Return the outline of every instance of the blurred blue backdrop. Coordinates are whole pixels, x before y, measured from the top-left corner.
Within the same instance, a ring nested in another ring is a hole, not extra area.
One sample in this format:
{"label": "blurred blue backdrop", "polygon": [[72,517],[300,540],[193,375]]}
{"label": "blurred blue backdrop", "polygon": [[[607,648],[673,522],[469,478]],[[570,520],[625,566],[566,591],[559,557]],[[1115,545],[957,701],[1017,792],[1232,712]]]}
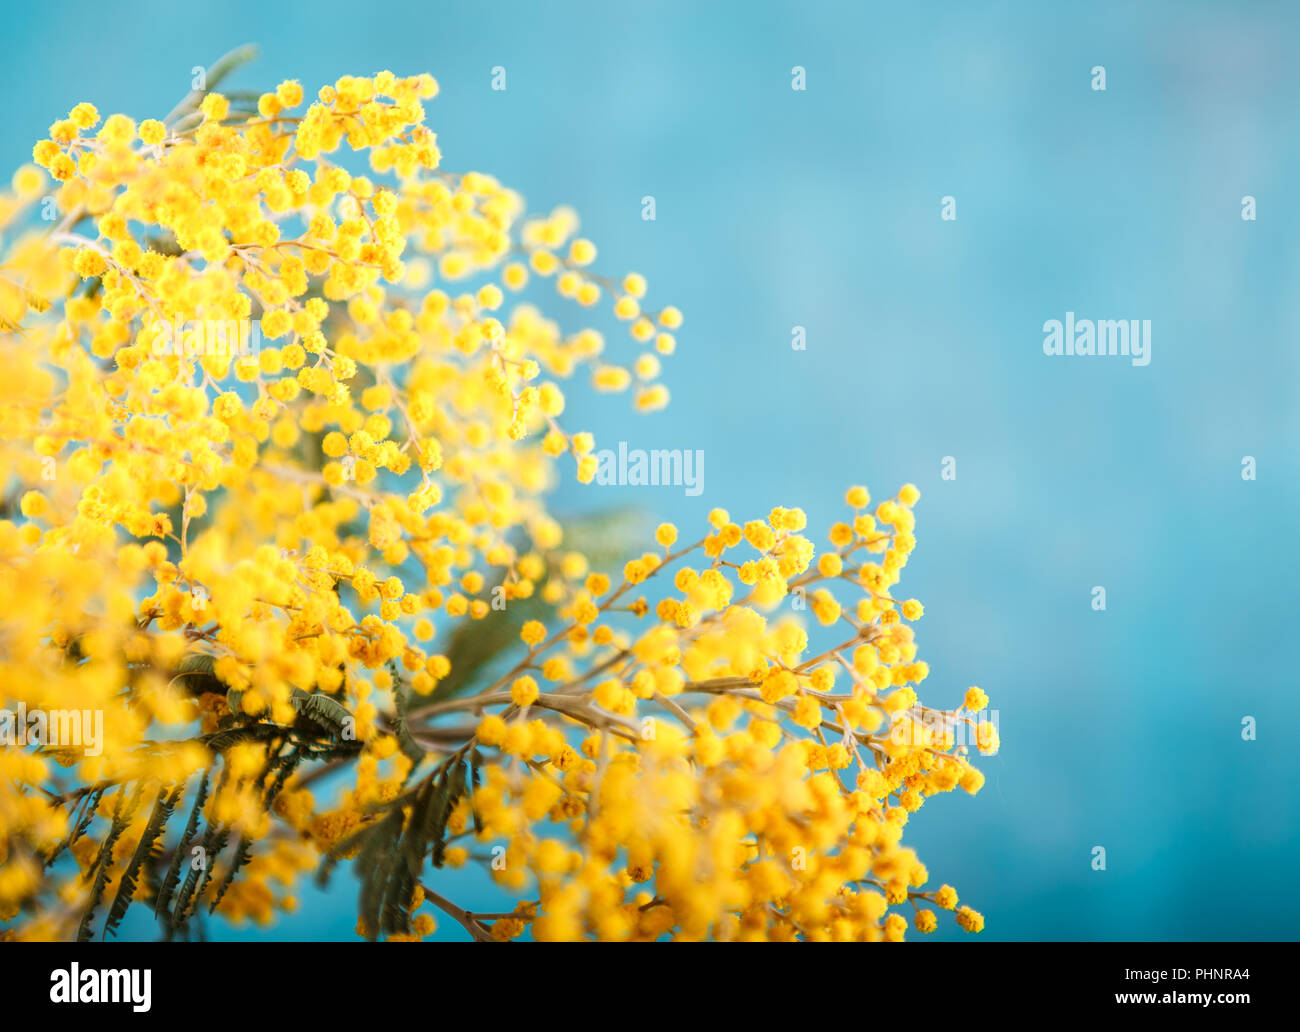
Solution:
{"label": "blurred blue backdrop", "polygon": [[[1300,730],[1296,577],[1298,302],[1300,200],[1288,178],[1299,164],[1300,10],[1289,4],[1105,3],[550,3],[170,3],[19,5],[6,12],[4,164],[14,168],[51,123],[81,99],[138,117],[161,117],[188,88],[191,69],[248,40],[264,52],[229,87],[266,88],[294,76],[311,92],[342,74],[433,72],[443,89],[428,111],[449,169],[489,171],[525,194],[532,212],[571,202],[600,248],[599,269],[645,273],[653,302],[679,304],[687,318],[665,376],[674,398],[666,412],[632,419],[625,400],[572,395],[566,426],[594,430],[600,443],[705,450],[705,490],[563,487],[556,508],[574,513],[626,502],[692,527],[716,504],[748,519],[778,504],[804,506],[815,529],[841,516],[844,487],[862,481],[880,498],[910,479],[921,488],[917,548],[902,588],[927,604],[917,637],[933,671],[921,694],[931,704],[955,706],[967,684],[984,686],[999,713],[1003,746],[981,795],[936,798],[908,828],[935,879],[951,881],[987,918],[986,939],[1295,939],[1299,904],[1289,883],[1300,866],[1293,729]],[[1152,320],[1153,359],[1044,357],[1042,323],[1065,315]],[[352,902],[304,892],[302,911],[263,933],[278,938],[352,937]],[[498,908],[485,878],[455,871],[438,884],[469,908]],[[1242,221],[1242,196],[1257,198],[1258,221]],[[640,199],[656,197],[657,221],[641,221]],[[1241,740],[1243,716],[1258,720],[1258,741]],[[489,88],[493,66],[507,69],[507,91]],[[1106,612],[1090,608],[1094,585],[1108,589]],[[791,349],[793,326],[807,327],[807,351]],[[1095,845],[1107,848],[1107,871],[1090,869]],[[955,197],[957,220],[940,220],[942,197]],[[791,90],[793,66],[806,68],[807,91]],[[550,307],[581,325],[578,310],[554,298]],[[1106,91],[1091,89],[1093,66],[1106,67]],[[1257,481],[1240,476],[1245,455],[1258,460]],[[636,351],[607,318],[612,346]],[[956,459],[957,479],[940,479],[943,457]],[[344,871],[334,892],[355,891]],[[142,916],[127,931],[151,935]]]}

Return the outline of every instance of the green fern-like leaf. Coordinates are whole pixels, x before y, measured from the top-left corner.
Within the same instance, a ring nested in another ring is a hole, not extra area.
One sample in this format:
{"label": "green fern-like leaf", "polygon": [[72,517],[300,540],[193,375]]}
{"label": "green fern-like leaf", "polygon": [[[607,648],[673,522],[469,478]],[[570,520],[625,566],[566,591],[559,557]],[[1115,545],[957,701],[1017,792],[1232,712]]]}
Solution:
{"label": "green fern-like leaf", "polygon": [[399,677],[395,679],[394,696],[394,730],[401,750],[412,762],[412,770],[426,757],[427,751],[415,741],[410,731],[407,713],[409,708],[409,690]]}
{"label": "green fern-like leaf", "polygon": [[235,853],[228,869],[214,893],[208,909],[209,913],[213,913],[235,880],[239,872],[252,858],[252,843],[242,835],[237,842]]}
{"label": "green fern-like leaf", "polygon": [[111,824],[93,865],[95,871],[89,900],[78,930],[77,941],[87,941],[91,938],[94,913],[104,896],[112,864],[113,850],[122,833],[128,827],[140,800],[142,786],[138,782],[129,802],[125,802],[126,792],[125,787],[121,790]]}
{"label": "green fern-like leaf", "polygon": [[229,839],[229,833],[225,826],[209,824],[201,844],[205,861],[198,870],[192,866],[179,892],[172,916],[171,930],[185,932],[195,907],[211,879],[217,856],[221,853]]}
{"label": "green fern-like leaf", "polygon": [[348,709],[336,700],[322,693],[311,693],[295,688],[292,697],[292,703],[301,716],[326,730],[335,737],[342,737],[346,728],[354,726],[354,718]]}
{"label": "green fern-like leaf", "polygon": [[400,859],[399,843],[404,821],[402,810],[395,807],[371,828],[357,860],[356,867],[361,872],[360,913],[366,938],[371,941],[376,940],[380,927],[380,915],[387,897],[394,866]]}
{"label": "green fern-like leaf", "polygon": [[105,937],[113,934],[133,901],[141,870],[153,862],[167,825],[184,791],[182,785],[170,790],[160,790],[149,820],[130,862],[119,883],[119,887],[106,919],[104,930]]}
{"label": "green fern-like leaf", "polygon": [[444,771],[445,784],[440,791],[438,801],[439,808],[435,821],[432,838],[432,862],[435,867],[441,868],[445,860],[446,838],[447,825],[453,812],[461,797],[465,795],[467,787],[467,769],[465,763],[456,763],[449,775]]}
{"label": "green fern-like leaf", "polygon": [[213,752],[221,753],[236,745],[246,741],[268,739],[283,733],[283,729],[273,724],[253,724],[244,726],[231,728],[200,737],[199,741]]}
{"label": "green fern-like leaf", "polygon": [[155,902],[155,916],[163,921],[166,934],[170,938],[173,928],[171,917],[171,905],[172,897],[180,880],[180,873],[186,859],[190,845],[196,836],[204,805],[208,797],[210,778],[210,771],[205,771],[197,791],[196,797],[184,830],[176,848],[172,862],[160,886]]}
{"label": "green fern-like leaf", "polygon": [[171,681],[173,685],[179,684],[186,692],[193,696],[209,693],[226,695],[228,687],[214,673],[215,657],[208,653],[192,652],[182,658]]}

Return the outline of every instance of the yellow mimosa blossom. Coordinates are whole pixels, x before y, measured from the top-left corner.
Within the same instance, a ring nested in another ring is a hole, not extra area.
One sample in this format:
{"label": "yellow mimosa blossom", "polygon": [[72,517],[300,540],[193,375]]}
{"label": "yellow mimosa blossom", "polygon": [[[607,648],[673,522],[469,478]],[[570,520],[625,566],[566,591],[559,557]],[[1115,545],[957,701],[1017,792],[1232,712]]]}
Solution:
{"label": "yellow mimosa blossom", "polygon": [[[973,687],[948,711],[923,706],[916,690],[928,673],[912,634],[923,605],[894,591],[915,542],[914,485],[879,503],[854,485],[836,524],[816,530],[797,506],[658,528],[620,552],[547,511],[546,494],[561,476],[589,483],[598,469],[593,435],[568,425],[565,390],[637,391],[631,407],[648,412],[669,403],[659,377],[685,319],[636,273],[608,275],[569,207],[530,217],[521,197],[488,173],[444,169],[442,143],[426,122],[437,81],[383,71],[307,89],[292,79],[257,97],[211,91],[166,119],[107,116],[85,102],[54,123],[0,200],[1,451],[8,476],[0,550],[0,939],[91,937],[113,931],[133,903],[156,909],[169,933],[187,934],[209,915],[261,925],[298,906],[300,877],[351,860],[362,883],[359,935],[413,942],[434,934],[436,909],[478,941],[519,939],[896,941],[958,906],[952,887],[937,887],[902,833],[929,796],[984,784],[970,756],[998,748],[992,723],[966,735],[988,698]],[[438,893],[440,868],[475,865],[481,859],[506,900],[498,913],[475,917]],[[58,207],[53,225],[36,217],[43,190]],[[984,917],[962,906],[957,925],[978,933]],[[552,292],[559,315],[531,295]]]}

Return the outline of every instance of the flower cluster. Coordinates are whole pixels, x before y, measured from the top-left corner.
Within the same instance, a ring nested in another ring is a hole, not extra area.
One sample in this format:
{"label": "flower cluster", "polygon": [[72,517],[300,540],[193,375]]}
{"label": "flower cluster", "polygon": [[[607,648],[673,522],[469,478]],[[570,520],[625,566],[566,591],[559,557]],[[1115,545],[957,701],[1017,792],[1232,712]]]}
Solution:
{"label": "flower cluster", "polygon": [[[928,676],[912,635],[922,604],[892,594],[915,543],[912,485],[874,506],[865,487],[847,491],[845,519],[814,539],[797,507],[740,523],[719,508],[684,542],[668,523],[622,568],[549,515],[543,499],[559,475],[589,482],[597,471],[593,435],[565,428],[562,382],[588,378],[594,391],[626,391],[641,412],[667,404],[659,376],[683,317],[674,306],[651,307],[642,275],[604,276],[572,210],[529,218],[519,196],[485,173],[449,173],[424,115],[436,81],[387,73],[340,79],[310,101],[292,80],[246,104],[209,91],[166,120],[105,117],[85,102],[53,125],[1,199],[0,328],[7,374],[0,382],[0,451],[8,477],[0,517],[0,699],[0,937],[47,939],[112,932],[133,902],[154,909],[168,934],[188,934],[206,914],[264,923],[293,906],[301,874],[355,857],[361,882],[358,933],[397,941],[428,937],[438,909],[476,938],[895,940],[937,928],[936,906],[969,932],[984,924],[901,843],[906,823],[931,794],[982,786],[970,754],[998,748],[984,693],[974,688],[950,711],[923,707],[915,689]],[[513,902],[496,914],[470,914],[437,891],[437,870],[482,862]],[[617,343],[592,326],[567,333],[537,305],[548,283],[582,315],[623,327]],[[102,729],[95,749],[66,735],[71,713]],[[832,648],[814,650],[808,634],[833,635]],[[49,715],[39,729],[17,713]]]}

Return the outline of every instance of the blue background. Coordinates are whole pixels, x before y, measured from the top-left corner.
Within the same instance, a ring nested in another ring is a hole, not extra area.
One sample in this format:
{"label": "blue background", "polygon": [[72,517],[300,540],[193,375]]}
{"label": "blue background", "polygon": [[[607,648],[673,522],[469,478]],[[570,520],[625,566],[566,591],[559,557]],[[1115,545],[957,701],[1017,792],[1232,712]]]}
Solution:
{"label": "blue background", "polygon": [[[226,0],[212,5],[131,2],[17,6],[6,12],[4,164],[16,167],[50,123],[81,99],[140,118],[163,115],[188,88],[191,69],[248,40],[264,52],[228,86],[259,89],[296,76],[309,92],[343,74],[433,72],[443,89],[428,111],[449,169],[489,171],[524,193],[533,212],[571,202],[600,248],[599,270],[644,272],[652,303],[677,303],[687,316],[665,376],[674,398],[666,412],[632,418],[626,401],[572,393],[566,426],[595,430],[598,444],[705,450],[705,490],[563,487],[555,503],[562,514],[631,503],[691,527],[715,504],[748,519],[778,504],[804,506],[815,529],[841,516],[845,486],[866,482],[880,498],[910,479],[919,485],[918,546],[900,590],[927,603],[918,641],[933,670],[922,698],[951,707],[970,683],[985,687],[999,713],[1003,746],[981,795],[934,799],[908,829],[924,861],[988,917],[985,939],[1295,939],[1297,911],[1296,667],[1297,305],[1297,8],[1286,4],[1103,3],[933,4],[736,3],[275,3]],[[1041,325],[1065,314],[1153,321],[1153,362],[1043,356]],[[304,892],[304,910],[265,933],[281,938],[351,937],[352,903]],[[497,910],[500,900],[479,875],[456,871],[437,884],[466,907]],[[602,309],[614,354],[637,352]],[[548,305],[578,328],[579,311],[556,297]],[[1241,197],[1257,197],[1258,221],[1241,220]],[[656,196],[657,221],[641,221],[640,198]],[[807,68],[807,92],[790,89],[792,66]],[[807,351],[790,349],[792,326],[807,327]],[[956,197],[958,220],[940,220],[942,196]],[[1106,66],[1107,91],[1090,89],[1092,66]],[[1090,608],[1094,584],[1108,589],[1107,611]],[[1241,740],[1243,716],[1258,720],[1258,741]],[[507,91],[489,89],[495,65],[507,68]],[[1242,481],[1244,455],[1257,458],[1258,481]],[[939,479],[943,456],[957,459],[957,480]],[[1107,871],[1090,869],[1095,845],[1107,849]],[[127,931],[152,934],[142,913]]]}

